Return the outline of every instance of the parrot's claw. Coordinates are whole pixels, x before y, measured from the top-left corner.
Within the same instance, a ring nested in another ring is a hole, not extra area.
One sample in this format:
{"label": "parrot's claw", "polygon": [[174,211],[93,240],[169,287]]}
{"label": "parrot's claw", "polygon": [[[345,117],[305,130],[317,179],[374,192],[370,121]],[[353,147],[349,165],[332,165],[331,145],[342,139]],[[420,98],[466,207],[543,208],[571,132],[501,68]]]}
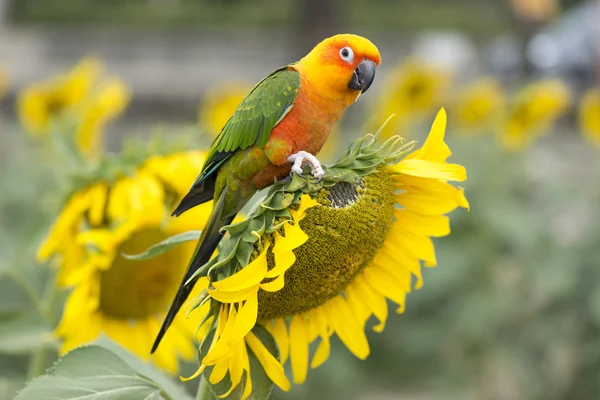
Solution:
{"label": "parrot's claw", "polygon": [[289,175],[288,175],[281,179],[278,179],[276,178],[277,183],[281,184],[285,184],[290,182],[292,179],[292,177],[290,173]]}
{"label": "parrot's claw", "polygon": [[303,151],[299,151],[288,158],[288,162],[293,164],[291,170],[298,175],[302,177],[302,166],[307,163],[311,168],[311,173],[313,177],[317,179],[317,182],[319,182],[323,179],[324,171],[318,159],[313,155],[307,152]]}

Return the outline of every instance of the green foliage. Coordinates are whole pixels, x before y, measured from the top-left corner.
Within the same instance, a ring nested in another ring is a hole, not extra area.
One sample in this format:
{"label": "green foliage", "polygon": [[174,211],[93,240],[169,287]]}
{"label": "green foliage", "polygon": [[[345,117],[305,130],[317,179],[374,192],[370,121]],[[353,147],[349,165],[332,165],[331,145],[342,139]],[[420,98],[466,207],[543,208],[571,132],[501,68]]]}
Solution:
{"label": "green foliage", "polygon": [[192,231],[184,232],[170,237],[152,246],[145,251],[141,253],[135,255],[121,254],[126,258],[132,260],[143,260],[155,257],[183,243],[190,241],[198,240],[201,234],[201,231],[193,230]]}
{"label": "green foliage", "polygon": [[111,400],[132,399],[185,400],[190,398],[185,392],[170,385],[169,389],[162,387],[149,376],[143,374],[149,370],[146,366],[140,367],[141,362],[136,357],[129,357],[125,360],[115,353],[104,347],[93,345],[76,349],[61,358],[50,370],[47,374],[29,383],[17,396],[14,400],[36,400],[44,398],[51,398],[59,400],[73,400],[81,398]]}

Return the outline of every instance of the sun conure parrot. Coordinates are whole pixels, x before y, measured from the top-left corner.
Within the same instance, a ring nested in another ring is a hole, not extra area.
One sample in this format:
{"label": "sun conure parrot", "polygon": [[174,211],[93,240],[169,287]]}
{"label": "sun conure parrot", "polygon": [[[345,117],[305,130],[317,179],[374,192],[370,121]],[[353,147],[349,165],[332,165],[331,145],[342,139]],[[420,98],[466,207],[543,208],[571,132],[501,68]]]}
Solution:
{"label": "sun conure parrot", "polygon": [[315,156],[323,146],[333,126],[346,108],[357,100],[360,94],[366,92],[374,80],[376,67],[382,62],[377,47],[367,39],[353,34],[342,34],[325,39],[301,60],[278,69],[259,82],[244,99],[213,142],[202,170],[190,190],[173,213],[175,217],[195,206],[214,199],[212,212],[199,240],[194,255],[153,346],[152,353],[156,350],[163,336],[192,289],[195,281],[187,282],[199,268],[208,262],[222,237],[220,230],[223,226],[230,224],[236,215],[256,192],[293,172],[301,174],[303,164],[310,165],[314,177],[320,179],[324,172]]}

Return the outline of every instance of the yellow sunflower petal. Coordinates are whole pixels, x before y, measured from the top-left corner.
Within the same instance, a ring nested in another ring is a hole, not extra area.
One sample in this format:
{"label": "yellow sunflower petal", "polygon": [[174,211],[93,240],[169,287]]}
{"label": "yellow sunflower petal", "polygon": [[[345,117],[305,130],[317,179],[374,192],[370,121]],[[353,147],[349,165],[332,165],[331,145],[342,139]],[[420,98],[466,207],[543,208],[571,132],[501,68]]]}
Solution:
{"label": "yellow sunflower petal", "polygon": [[247,335],[256,324],[258,312],[258,304],[257,293],[248,298],[239,308],[235,323],[234,331],[230,340],[234,343],[240,341]]}
{"label": "yellow sunflower petal", "polygon": [[347,348],[357,357],[364,360],[370,353],[369,345],[363,327],[359,325],[351,310],[346,302],[341,296],[337,296],[325,304],[325,309],[337,335]]}
{"label": "yellow sunflower petal", "polygon": [[290,341],[290,356],[294,383],[299,384],[304,383],[308,370],[308,363],[309,351],[306,328],[303,315],[295,315],[292,319],[290,326],[290,333],[289,337]]}
{"label": "yellow sunflower petal", "polygon": [[451,154],[449,147],[445,144],[444,140],[447,116],[444,108],[441,108],[436,117],[433,123],[429,134],[422,148],[406,156],[405,159],[417,159],[434,161],[439,162],[444,162]]}
{"label": "yellow sunflower petal", "polygon": [[295,211],[293,210],[289,210],[293,217],[295,222],[297,222],[304,218],[306,214],[306,210],[312,207],[319,205],[319,203],[308,195],[306,194],[301,196],[301,201],[299,209]]}
{"label": "yellow sunflower petal", "polygon": [[323,337],[323,335],[311,362],[311,369],[315,369],[321,365],[329,358],[330,352],[330,342],[328,336]]}
{"label": "yellow sunflower petal", "polygon": [[466,170],[462,165],[419,159],[404,159],[392,167],[391,168],[396,172],[413,176],[426,178],[439,179],[447,181],[454,181],[461,182],[467,180]]}
{"label": "yellow sunflower petal", "polygon": [[239,291],[247,289],[257,285],[264,279],[268,269],[267,258],[267,251],[270,246],[269,242],[265,240],[262,252],[251,262],[245,267],[231,276],[220,281],[210,282],[218,291],[229,291],[227,292]]}
{"label": "yellow sunflower petal", "polygon": [[286,324],[284,320],[280,318],[273,320],[272,325],[267,325],[267,328],[274,338],[277,343],[279,348],[281,364],[285,364],[287,360],[289,353],[289,338]]}
{"label": "yellow sunflower petal", "polygon": [[90,191],[90,203],[91,203],[89,211],[89,222],[95,226],[100,224],[104,218],[104,214],[106,203],[108,191],[108,186],[104,183],[99,183],[93,187]]}
{"label": "yellow sunflower petal", "polygon": [[243,290],[230,292],[228,291],[220,291],[209,288],[208,291],[209,295],[216,300],[222,303],[230,304],[233,303],[239,303],[244,301],[255,294],[259,290],[259,285],[256,285]]}
{"label": "yellow sunflower petal", "polygon": [[216,363],[213,368],[209,377],[209,382],[213,385],[223,380],[228,371],[229,367],[229,359],[223,359]]}
{"label": "yellow sunflower petal", "polygon": [[282,274],[275,279],[267,283],[261,283],[260,286],[261,289],[270,292],[275,292],[281,290],[284,286],[284,275]]}
{"label": "yellow sunflower petal", "polygon": [[352,284],[359,292],[361,296],[365,301],[373,312],[379,321],[379,324],[373,327],[373,330],[377,332],[382,332],[385,326],[388,314],[387,302],[384,297],[379,294],[368,282],[365,278],[363,273],[357,276]]}
{"label": "yellow sunflower petal", "polygon": [[440,237],[450,234],[450,225],[448,216],[438,215],[424,215],[412,212],[406,209],[395,209],[394,214],[397,223],[402,226],[410,226],[415,233],[425,236]]}
{"label": "yellow sunflower petal", "polygon": [[307,240],[302,240],[301,235],[304,235],[307,239],[308,237],[300,228],[297,223],[293,228],[290,224],[286,224],[284,229],[287,236],[283,237],[276,231],[274,235],[275,243],[272,250],[275,260],[275,266],[265,274],[265,278],[272,278],[282,274],[294,264],[296,258],[292,250],[303,244]]}
{"label": "yellow sunflower petal", "polygon": [[280,388],[285,391],[289,391],[291,385],[285,374],[282,364],[267,350],[259,339],[250,331],[246,337],[246,341],[250,348],[261,364],[268,377]]}
{"label": "yellow sunflower petal", "polygon": [[385,269],[376,265],[371,265],[363,271],[363,276],[367,283],[376,291],[381,295],[390,299],[400,306],[404,305],[406,293],[402,287],[390,273]]}

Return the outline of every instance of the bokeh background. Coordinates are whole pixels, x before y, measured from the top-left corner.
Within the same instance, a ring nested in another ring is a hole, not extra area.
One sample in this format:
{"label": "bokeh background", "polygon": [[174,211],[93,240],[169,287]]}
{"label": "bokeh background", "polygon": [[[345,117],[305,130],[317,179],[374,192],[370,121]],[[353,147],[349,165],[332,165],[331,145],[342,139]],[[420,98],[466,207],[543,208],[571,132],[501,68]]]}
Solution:
{"label": "bokeh background", "polygon": [[299,58],[324,37],[341,32],[361,33],[379,46],[384,61],[372,89],[347,113],[321,157],[331,162],[351,139],[375,130],[392,112],[398,115],[383,132],[421,141],[440,106],[447,107],[449,118],[447,139],[454,153],[451,161],[465,165],[470,178],[464,185],[472,210],[452,214],[452,235],[435,241],[440,266],[425,271],[423,288],[409,295],[405,314],[391,317],[383,333],[370,332],[371,355],[365,362],[357,360],[337,341],[327,364],[309,373],[307,383],[287,393],[275,392],[275,399],[600,399],[600,169],[599,158],[600,129],[600,2],[579,0],[107,0],[0,0],[0,399],[9,399],[31,376],[31,351],[54,326],[53,318],[40,319],[32,308],[27,290],[43,294],[47,271],[35,262],[35,252],[60,207],[64,176],[59,173],[63,160],[44,143],[29,134],[19,118],[18,95],[33,82],[70,71],[84,56],[100,60],[108,74],[122,80],[129,94],[120,111],[102,126],[102,140],[107,151],[116,152],[131,138],[146,140],[157,133],[188,148],[206,147],[249,87],[275,68]]}

